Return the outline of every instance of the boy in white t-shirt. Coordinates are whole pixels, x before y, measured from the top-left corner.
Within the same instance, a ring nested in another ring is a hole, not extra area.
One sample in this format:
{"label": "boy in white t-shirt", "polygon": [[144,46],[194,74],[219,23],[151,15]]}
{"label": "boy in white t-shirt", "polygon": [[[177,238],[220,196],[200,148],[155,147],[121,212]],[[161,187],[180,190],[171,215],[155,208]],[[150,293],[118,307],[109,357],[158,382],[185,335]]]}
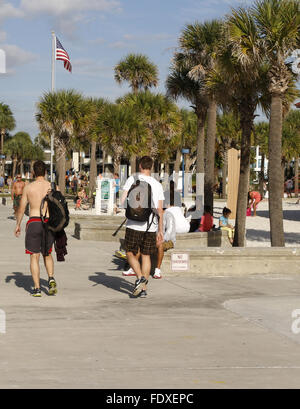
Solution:
{"label": "boy in white t-shirt", "polygon": [[[140,295],[143,297],[147,296],[146,289],[151,269],[151,255],[155,254],[157,250],[157,246],[163,242],[163,207],[164,195],[162,185],[155,179],[151,175],[151,170],[153,165],[153,161],[150,157],[146,156],[140,160],[139,169],[140,173],[136,178],[151,185],[152,197],[152,205],[156,214],[151,214],[148,221],[144,222],[136,221],[128,219],[125,237],[125,247],[128,263],[133,270],[137,277],[133,293],[134,297]],[[132,176],[125,182],[124,191],[121,201],[121,206],[123,206],[127,198],[128,194],[136,179]],[[141,255],[142,261],[142,267],[139,260],[139,255]]]}

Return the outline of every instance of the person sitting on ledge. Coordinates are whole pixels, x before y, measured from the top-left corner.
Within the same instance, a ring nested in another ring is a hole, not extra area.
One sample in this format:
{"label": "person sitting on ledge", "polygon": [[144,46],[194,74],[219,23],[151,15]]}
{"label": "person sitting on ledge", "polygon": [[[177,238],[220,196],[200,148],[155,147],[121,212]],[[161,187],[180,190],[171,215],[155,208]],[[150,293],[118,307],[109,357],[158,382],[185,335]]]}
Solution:
{"label": "person sitting on ledge", "polygon": [[204,213],[201,219],[199,228],[195,231],[198,232],[208,232],[212,230],[214,226],[213,221],[212,211],[210,206],[206,205],[205,207],[204,205]]}
{"label": "person sitting on ledge", "polygon": [[234,228],[230,223],[229,225],[229,217],[231,214],[231,210],[225,207],[224,207],[223,211],[223,215],[220,217],[219,221],[219,225],[220,229],[228,232],[228,237],[231,244],[233,244]]}

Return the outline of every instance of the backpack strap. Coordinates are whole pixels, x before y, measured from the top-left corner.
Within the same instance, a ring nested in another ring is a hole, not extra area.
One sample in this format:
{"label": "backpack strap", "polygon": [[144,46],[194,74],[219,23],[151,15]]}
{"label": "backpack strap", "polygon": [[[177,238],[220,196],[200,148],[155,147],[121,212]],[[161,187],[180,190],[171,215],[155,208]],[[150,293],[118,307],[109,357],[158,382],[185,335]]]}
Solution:
{"label": "backpack strap", "polygon": [[46,202],[47,204],[47,199],[48,195],[47,195],[42,199],[40,209],[40,214],[41,220],[43,225],[45,225],[45,221],[47,213],[47,209],[45,214],[44,216],[43,211],[45,204]]}

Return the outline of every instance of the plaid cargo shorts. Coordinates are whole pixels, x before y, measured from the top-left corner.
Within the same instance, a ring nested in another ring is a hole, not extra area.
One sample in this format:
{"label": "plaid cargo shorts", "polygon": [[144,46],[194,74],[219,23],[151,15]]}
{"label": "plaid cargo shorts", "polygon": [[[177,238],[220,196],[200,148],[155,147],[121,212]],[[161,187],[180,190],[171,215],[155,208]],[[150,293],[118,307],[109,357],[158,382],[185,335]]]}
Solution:
{"label": "plaid cargo shorts", "polygon": [[138,231],[131,229],[127,228],[125,235],[125,245],[124,245],[126,252],[131,252],[136,255],[140,249],[141,254],[146,255],[151,255],[155,254],[157,250],[156,241],[156,232],[146,232]]}

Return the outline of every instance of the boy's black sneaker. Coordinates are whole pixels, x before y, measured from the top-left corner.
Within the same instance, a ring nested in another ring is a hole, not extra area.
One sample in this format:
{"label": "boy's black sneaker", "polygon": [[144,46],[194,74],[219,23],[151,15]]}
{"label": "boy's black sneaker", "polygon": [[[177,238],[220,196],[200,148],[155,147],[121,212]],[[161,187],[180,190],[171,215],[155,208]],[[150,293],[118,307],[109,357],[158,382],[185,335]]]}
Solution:
{"label": "boy's black sneaker", "polygon": [[49,291],[48,289],[48,293],[51,297],[52,296],[57,294],[57,285],[55,280],[52,276],[50,279],[49,277],[48,283]]}
{"label": "boy's black sneaker", "polygon": [[32,295],[34,297],[41,297],[41,290],[39,288],[35,288],[34,290],[33,288]]}
{"label": "boy's black sneaker", "polygon": [[136,280],[135,285],[133,292],[133,296],[137,297],[144,289],[148,282],[144,276],[143,275],[140,279]]}

